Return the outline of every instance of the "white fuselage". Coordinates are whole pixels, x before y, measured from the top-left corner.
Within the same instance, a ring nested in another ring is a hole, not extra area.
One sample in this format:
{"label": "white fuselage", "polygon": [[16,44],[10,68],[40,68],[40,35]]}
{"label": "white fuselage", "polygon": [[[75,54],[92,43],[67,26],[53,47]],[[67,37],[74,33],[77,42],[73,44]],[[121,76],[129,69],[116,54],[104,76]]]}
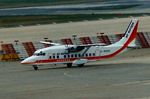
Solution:
{"label": "white fuselage", "polygon": [[75,45],[60,45],[58,46],[54,46],[46,48],[41,49],[36,51],[33,55],[25,60],[24,63],[29,64],[49,64],[66,63],[73,63],[73,61],[80,59],[86,59],[88,63],[90,61],[95,61],[99,60],[103,58],[109,58],[114,56],[115,55],[110,53],[113,53],[122,46],[95,46],[85,47],[81,50],[80,51],[76,51],[68,52],[68,47],[70,48],[74,48],[77,46]]}

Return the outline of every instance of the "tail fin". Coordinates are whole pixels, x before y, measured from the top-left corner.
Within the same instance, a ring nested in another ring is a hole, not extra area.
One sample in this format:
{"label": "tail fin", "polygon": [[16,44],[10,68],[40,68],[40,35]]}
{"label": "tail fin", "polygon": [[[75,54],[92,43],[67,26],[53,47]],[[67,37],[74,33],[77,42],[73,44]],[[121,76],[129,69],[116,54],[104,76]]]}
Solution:
{"label": "tail fin", "polygon": [[[127,46],[129,46],[129,44],[132,42],[132,43],[135,43],[135,41],[133,41],[135,38],[137,33],[137,29],[138,29],[138,23],[139,21],[137,19],[132,19],[125,33],[121,40],[115,43],[114,45],[123,46],[123,45],[127,47]],[[133,41],[133,42],[132,41]]]}
{"label": "tail fin", "polygon": [[135,43],[134,40],[136,36],[138,27],[138,22],[140,22],[136,19],[132,19],[124,35],[121,40],[113,44],[106,46],[102,47],[105,49],[105,48],[110,49],[110,53],[109,53],[106,55],[100,57],[107,58],[112,57],[126,50],[127,46],[128,48],[129,46],[132,42]]}

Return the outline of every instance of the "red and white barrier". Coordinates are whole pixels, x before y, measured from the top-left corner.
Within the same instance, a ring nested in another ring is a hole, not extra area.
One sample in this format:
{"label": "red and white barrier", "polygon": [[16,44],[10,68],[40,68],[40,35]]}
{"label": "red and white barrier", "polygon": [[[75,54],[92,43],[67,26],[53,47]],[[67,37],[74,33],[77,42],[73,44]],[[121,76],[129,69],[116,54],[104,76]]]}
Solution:
{"label": "red and white barrier", "polygon": [[146,48],[150,47],[149,44],[144,35],[145,34],[141,32],[137,34],[137,40],[140,41],[142,48]]}
{"label": "red and white barrier", "polygon": [[26,42],[22,43],[26,50],[29,56],[33,55],[33,54],[36,50],[32,42]]}
{"label": "red and white barrier", "polygon": [[90,37],[80,37],[80,40],[82,44],[92,44],[92,41]]}
{"label": "red and white barrier", "polygon": [[[49,45],[42,44],[39,42],[26,42],[20,43],[20,42],[17,44],[1,44],[1,49],[4,55],[5,54],[17,54],[21,60],[22,59],[23,59],[32,55],[33,55],[34,52],[38,49],[45,48],[43,47],[48,47]],[[104,35],[92,37],[88,37],[72,38],[67,38],[59,40],[54,41],[48,40],[46,41],[53,42],[64,44],[79,44],[77,45],[81,44],[85,44],[100,43],[105,43],[107,45],[114,43],[118,41],[122,38],[123,34],[119,34],[115,35]],[[142,48],[150,48],[150,33],[146,32],[145,33],[141,32],[140,31],[137,35],[136,39],[136,43],[137,47]]]}
{"label": "red and white barrier", "polygon": [[71,45],[73,44],[73,43],[71,39],[72,38],[68,38],[64,39],[62,39],[60,40],[64,43],[62,44]]}

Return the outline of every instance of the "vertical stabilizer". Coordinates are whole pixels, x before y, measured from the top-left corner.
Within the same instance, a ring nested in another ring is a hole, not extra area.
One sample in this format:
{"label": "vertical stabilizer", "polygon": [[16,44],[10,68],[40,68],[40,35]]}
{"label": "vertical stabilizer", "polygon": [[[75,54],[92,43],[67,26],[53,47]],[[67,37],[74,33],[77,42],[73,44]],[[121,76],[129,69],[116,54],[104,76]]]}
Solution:
{"label": "vertical stabilizer", "polygon": [[[136,34],[137,34],[138,23],[139,21],[137,19],[132,19],[125,33],[121,40],[115,43],[114,45],[122,46],[125,45],[125,46],[129,46],[130,43],[132,42],[133,43],[135,42],[133,40],[135,40]],[[132,41],[133,41],[133,42]]]}

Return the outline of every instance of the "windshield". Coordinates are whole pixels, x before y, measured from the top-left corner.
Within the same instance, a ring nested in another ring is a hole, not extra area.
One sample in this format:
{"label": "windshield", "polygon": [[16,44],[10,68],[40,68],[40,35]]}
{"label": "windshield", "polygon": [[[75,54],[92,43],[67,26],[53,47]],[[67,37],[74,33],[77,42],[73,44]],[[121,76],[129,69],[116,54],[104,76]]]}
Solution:
{"label": "windshield", "polygon": [[32,55],[39,56],[45,56],[45,53],[41,51],[42,52],[36,53],[35,53]]}

